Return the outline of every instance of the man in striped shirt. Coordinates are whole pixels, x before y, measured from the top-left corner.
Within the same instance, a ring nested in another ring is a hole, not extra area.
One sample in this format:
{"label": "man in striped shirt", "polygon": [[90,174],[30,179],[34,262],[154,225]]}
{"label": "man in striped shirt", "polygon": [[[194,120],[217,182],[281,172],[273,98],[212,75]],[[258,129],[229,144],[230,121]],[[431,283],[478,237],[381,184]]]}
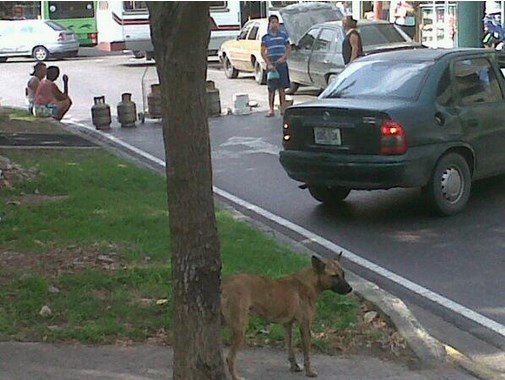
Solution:
{"label": "man in striped shirt", "polygon": [[[265,116],[270,117],[274,116],[274,109],[275,91],[278,90],[281,110],[281,114],[284,112],[286,100],[285,89],[290,87],[290,83],[287,59],[291,51],[288,34],[285,31],[281,30],[279,20],[276,15],[269,16],[269,24],[268,33],[262,37],[261,48],[261,53],[263,58],[266,63],[269,72],[275,70],[278,72],[278,77],[271,80],[267,80],[268,91],[269,95],[269,113]],[[267,75],[267,78],[272,75]]]}

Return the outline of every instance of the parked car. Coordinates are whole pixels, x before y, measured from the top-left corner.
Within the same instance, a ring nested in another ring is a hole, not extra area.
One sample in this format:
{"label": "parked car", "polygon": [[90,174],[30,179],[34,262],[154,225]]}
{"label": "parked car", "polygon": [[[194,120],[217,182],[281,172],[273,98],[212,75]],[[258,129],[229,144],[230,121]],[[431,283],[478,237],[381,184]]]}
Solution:
{"label": "parked car", "polygon": [[43,61],[51,57],[70,57],[78,55],[79,42],[76,35],[72,30],[68,29],[53,21],[45,20],[2,20],[0,23],[0,62],[4,62],[10,57],[32,57],[39,61]]}
{"label": "parked car", "polygon": [[328,205],[334,205],[345,199],[352,189],[365,190],[420,187],[438,212],[445,215],[455,214],[463,210],[470,196],[472,181],[505,173],[505,80],[501,70],[505,65],[505,57],[490,49],[459,49],[424,49],[384,52],[360,58],[347,67],[323,92],[317,100],[290,107],[285,111],[283,123],[283,149],[280,153],[280,161],[289,176],[303,185],[316,200]]}
{"label": "parked car", "polygon": [[[326,87],[345,67],[342,55],[342,43],[345,37],[345,32],[342,25],[341,19],[330,21],[327,13],[317,22],[307,27],[305,16],[304,4],[294,4],[280,10],[287,31],[294,44],[288,62],[292,86],[289,92],[294,94],[300,85],[306,85],[322,89]],[[397,26],[386,21],[377,20],[377,21],[360,20],[357,28],[361,35],[365,55],[388,50],[419,48],[423,46],[415,42]]]}
{"label": "parked car", "polygon": [[218,52],[218,56],[223,66],[224,72],[227,78],[234,79],[238,77],[239,72],[254,72],[255,79],[258,84],[266,84],[266,65],[261,55],[261,38],[267,33],[268,27],[268,19],[253,19],[245,23],[236,39],[225,41],[221,46]]}
{"label": "parked car", "polygon": [[[236,39],[225,41],[221,46],[218,52],[218,56],[223,66],[225,74],[227,78],[233,79],[238,77],[239,72],[254,72],[255,79],[258,84],[266,84],[266,64],[261,56],[261,39],[268,31],[268,19],[264,19],[253,19],[247,22],[242,28]],[[304,13],[303,23],[307,28],[320,20],[332,20],[341,19],[343,16],[335,5],[326,3],[316,3],[304,3],[301,7]],[[281,28],[285,28],[281,17]]]}

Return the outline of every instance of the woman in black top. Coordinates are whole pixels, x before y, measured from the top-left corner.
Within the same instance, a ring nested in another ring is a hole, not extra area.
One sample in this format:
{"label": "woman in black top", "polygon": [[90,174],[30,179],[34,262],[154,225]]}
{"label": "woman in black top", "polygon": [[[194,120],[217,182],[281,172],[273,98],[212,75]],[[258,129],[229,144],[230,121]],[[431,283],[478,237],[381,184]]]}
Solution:
{"label": "woman in black top", "polygon": [[342,53],[345,65],[346,65],[352,62],[357,58],[363,55],[363,49],[361,37],[359,33],[356,29],[357,21],[350,16],[346,16],[343,20],[343,26],[346,33],[346,36],[342,44]]}

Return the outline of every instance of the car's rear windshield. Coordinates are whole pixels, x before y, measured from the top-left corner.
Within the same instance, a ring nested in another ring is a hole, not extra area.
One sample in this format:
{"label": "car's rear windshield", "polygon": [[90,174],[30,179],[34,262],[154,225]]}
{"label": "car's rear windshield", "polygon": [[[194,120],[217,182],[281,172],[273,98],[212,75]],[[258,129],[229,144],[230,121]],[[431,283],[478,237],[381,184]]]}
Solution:
{"label": "car's rear windshield", "polygon": [[406,34],[401,32],[392,24],[364,24],[358,28],[361,35],[364,46],[370,46],[377,45],[394,43],[411,42],[411,40]]}
{"label": "car's rear windshield", "polygon": [[356,61],[337,76],[336,80],[328,86],[324,92],[320,95],[320,98],[347,98],[370,97],[392,97],[406,99],[412,99],[416,97],[423,82],[425,76],[433,62],[406,62],[386,60],[376,60],[374,61]]}
{"label": "car's rear windshield", "polygon": [[54,30],[57,31],[66,31],[67,29],[61,25],[55,22],[51,21],[46,21],[44,22]]}

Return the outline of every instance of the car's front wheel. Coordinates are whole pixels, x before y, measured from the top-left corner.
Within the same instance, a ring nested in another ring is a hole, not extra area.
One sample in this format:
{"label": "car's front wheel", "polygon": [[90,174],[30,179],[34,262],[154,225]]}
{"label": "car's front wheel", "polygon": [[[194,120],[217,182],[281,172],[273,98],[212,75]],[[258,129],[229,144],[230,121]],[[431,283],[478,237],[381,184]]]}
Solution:
{"label": "car's front wheel", "polygon": [[38,46],[33,49],[32,54],[33,58],[34,58],[38,61],[44,61],[48,58],[49,54],[48,50],[44,47],[42,46]]}
{"label": "car's front wheel", "polygon": [[429,200],[432,205],[438,213],[448,216],[456,214],[463,210],[469,199],[471,191],[471,174],[469,166],[464,157],[456,153],[449,153],[442,157],[437,164],[434,171],[431,179],[426,188],[424,189]]}
{"label": "car's front wheel", "polygon": [[224,56],[223,59],[223,67],[225,74],[225,76],[229,79],[234,79],[238,77],[238,70],[235,69],[232,65],[228,57]]}
{"label": "car's front wheel", "polygon": [[291,80],[290,87],[287,91],[286,89],[286,94],[291,95],[295,94],[296,92],[299,88],[300,84],[292,81]]}
{"label": "car's front wheel", "polygon": [[344,200],[349,194],[351,190],[350,188],[338,186],[330,186],[312,185],[308,185],[308,189],[312,197],[318,201],[324,204],[329,205],[335,205]]}
{"label": "car's front wheel", "polygon": [[255,76],[255,80],[258,84],[262,85],[266,84],[266,71],[262,68],[261,64],[257,61],[255,63],[255,70],[254,74]]}

